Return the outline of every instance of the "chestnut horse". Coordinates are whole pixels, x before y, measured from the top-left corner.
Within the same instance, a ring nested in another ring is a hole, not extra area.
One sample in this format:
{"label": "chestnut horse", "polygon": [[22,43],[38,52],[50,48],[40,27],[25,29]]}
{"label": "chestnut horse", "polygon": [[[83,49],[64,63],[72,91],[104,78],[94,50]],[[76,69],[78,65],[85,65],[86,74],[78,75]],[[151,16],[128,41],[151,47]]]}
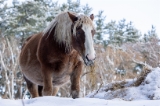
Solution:
{"label": "chestnut horse", "polygon": [[95,33],[93,22],[92,22],[94,17],[93,14],[89,17],[84,15],[79,15],[75,13],[68,12],[64,12],[64,13],[59,14],[43,32],[33,35],[26,40],[22,47],[22,48],[19,59],[20,66],[29,91],[32,96],[32,98],[40,96],[45,96],[56,95],[57,92],[59,88],[60,87],[65,84],[70,80],[71,82],[71,92],[72,98],[77,98],[79,97],[80,87],[80,77],[82,69],[83,62],[83,60],[86,65],[92,65],[95,58],[95,52],[93,44],[93,37]]}

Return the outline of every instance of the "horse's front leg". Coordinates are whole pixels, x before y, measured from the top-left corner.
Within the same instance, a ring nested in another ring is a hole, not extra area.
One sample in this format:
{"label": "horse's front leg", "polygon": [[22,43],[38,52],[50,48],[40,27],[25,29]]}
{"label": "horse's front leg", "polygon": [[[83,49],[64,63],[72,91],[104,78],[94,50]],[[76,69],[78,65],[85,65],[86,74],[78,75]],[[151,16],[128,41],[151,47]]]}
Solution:
{"label": "horse's front leg", "polygon": [[53,87],[52,96],[56,96],[57,93],[59,89],[59,87]]}
{"label": "horse's front leg", "polygon": [[78,98],[79,97],[80,87],[80,77],[82,69],[82,62],[80,61],[75,67],[71,75],[71,94],[73,99]]}
{"label": "horse's front leg", "polygon": [[52,96],[52,91],[53,87],[52,82],[52,70],[50,70],[46,68],[43,67],[42,69],[43,77],[43,88],[42,95],[45,96]]}

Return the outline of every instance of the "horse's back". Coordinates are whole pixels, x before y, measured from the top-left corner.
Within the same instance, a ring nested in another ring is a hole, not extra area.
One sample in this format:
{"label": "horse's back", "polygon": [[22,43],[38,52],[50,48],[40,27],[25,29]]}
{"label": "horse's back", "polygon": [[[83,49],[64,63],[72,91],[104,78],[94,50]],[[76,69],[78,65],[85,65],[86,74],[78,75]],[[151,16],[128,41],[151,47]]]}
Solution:
{"label": "horse's back", "polygon": [[40,64],[37,58],[37,50],[39,42],[42,37],[42,33],[37,33],[39,34],[33,35],[26,40],[22,47],[22,49],[19,57],[19,61],[22,71],[22,72],[26,78],[31,79],[35,79],[34,77],[38,76],[41,77],[40,70]]}

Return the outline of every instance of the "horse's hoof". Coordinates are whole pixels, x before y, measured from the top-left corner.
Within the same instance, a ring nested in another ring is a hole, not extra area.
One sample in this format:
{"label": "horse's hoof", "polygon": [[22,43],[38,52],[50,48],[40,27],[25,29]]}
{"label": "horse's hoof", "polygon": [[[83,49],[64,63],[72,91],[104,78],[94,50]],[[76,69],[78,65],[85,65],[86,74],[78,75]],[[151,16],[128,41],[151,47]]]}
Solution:
{"label": "horse's hoof", "polygon": [[42,93],[43,96],[52,96],[52,91],[50,90],[43,90]]}
{"label": "horse's hoof", "polygon": [[79,98],[79,92],[77,91],[71,91],[72,98],[74,99]]}

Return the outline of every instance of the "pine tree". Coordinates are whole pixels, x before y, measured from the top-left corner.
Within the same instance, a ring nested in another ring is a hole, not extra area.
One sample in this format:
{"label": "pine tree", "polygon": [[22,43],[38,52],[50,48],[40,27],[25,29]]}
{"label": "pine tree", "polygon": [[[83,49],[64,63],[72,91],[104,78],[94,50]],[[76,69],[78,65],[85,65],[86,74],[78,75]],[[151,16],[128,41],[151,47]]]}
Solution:
{"label": "pine tree", "polygon": [[6,3],[4,2],[7,0],[0,0],[0,32],[2,37],[3,33],[4,29],[5,30],[6,23],[6,19],[10,18],[7,16],[9,15],[5,13],[8,11],[8,7]]}
{"label": "pine tree", "polygon": [[148,31],[148,34],[144,34],[144,41],[147,42],[152,40],[150,39],[157,38],[158,40],[158,35],[157,35],[155,26],[152,25],[151,30]]}
{"label": "pine tree", "polygon": [[[0,20],[2,20],[4,17],[5,14],[4,14],[7,7],[7,4],[4,4],[4,3],[6,0],[0,0],[0,6],[1,8],[0,8]],[[2,21],[1,21],[2,22]]]}
{"label": "pine tree", "polygon": [[103,36],[105,33],[105,29],[104,24],[105,26],[104,22],[106,17],[104,16],[103,15],[103,11],[99,11],[98,15],[96,17],[96,42],[99,42],[103,40]]}
{"label": "pine tree", "polygon": [[68,8],[68,10],[76,13],[80,13],[81,11],[80,4],[80,0],[78,0],[74,2],[71,0],[67,0]]}
{"label": "pine tree", "polygon": [[88,4],[86,4],[86,5],[82,7],[82,13],[84,13],[86,15],[90,15],[92,10],[91,6],[90,8]]}
{"label": "pine tree", "polygon": [[105,27],[106,28],[106,32],[109,36],[108,40],[109,38],[108,42],[107,40],[108,44],[110,44],[114,43],[114,44],[118,41],[114,41],[116,40],[115,37],[115,31],[117,30],[116,21],[112,21],[108,23],[107,23]]}
{"label": "pine tree", "polygon": [[71,0],[67,0],[67,3],[63,3],[60,8],[61,8],[61,11],[71,11],[77,13],[84,13],[84,14],[89,16],[91,13],[92,9],[91,6],[90,8],[88,4],[84,5],[84,6],[80,4],[80,0],[78,0],[75,2],[74,2]]}
{"label": "pine tree", "polygon": [[132,22],[128,23],[126,27],[126,29],[125,33],[126,31],[125,36],[126,37],[125,42],[135,42],[139,41],[140,36],[141,38],[141,33],[135,28],[134,27],[132,24]]}
{"label": "pine tree", "polygon": [[17,37],[21,38],[21,41],[27,37],[33,34],[41,31],[45,28],[48,23],[49,22],[60,12],[61,12],[59,8],[56,3],[50,3],[50,0],[39,0],[31,1],[33,0],[27,1],[20,3],[15,0],[13,2],[13,7],[10,7],[11,11],[10,12],[8,8],[8,11],[4,14],[6,14],[9,16],[3,20],[5,22],[4,26],[0,26],[4,28],[5,34],[6,35],[13,35]]}
{"label": "pine tree", "polygon": [[141,33],[133,26],[132,22],[126,23],[126,21],[124,18],[123,20],[120,20],[117,25],[115,21],[113,21],[109,22],[105,27],[107,30],[107,34],[109,34],[109,38],[108,42],[111,44],[117,45],[120,46],[124,43],[129,42],[135,42],[139,41],[140,36],[141,38]]}

